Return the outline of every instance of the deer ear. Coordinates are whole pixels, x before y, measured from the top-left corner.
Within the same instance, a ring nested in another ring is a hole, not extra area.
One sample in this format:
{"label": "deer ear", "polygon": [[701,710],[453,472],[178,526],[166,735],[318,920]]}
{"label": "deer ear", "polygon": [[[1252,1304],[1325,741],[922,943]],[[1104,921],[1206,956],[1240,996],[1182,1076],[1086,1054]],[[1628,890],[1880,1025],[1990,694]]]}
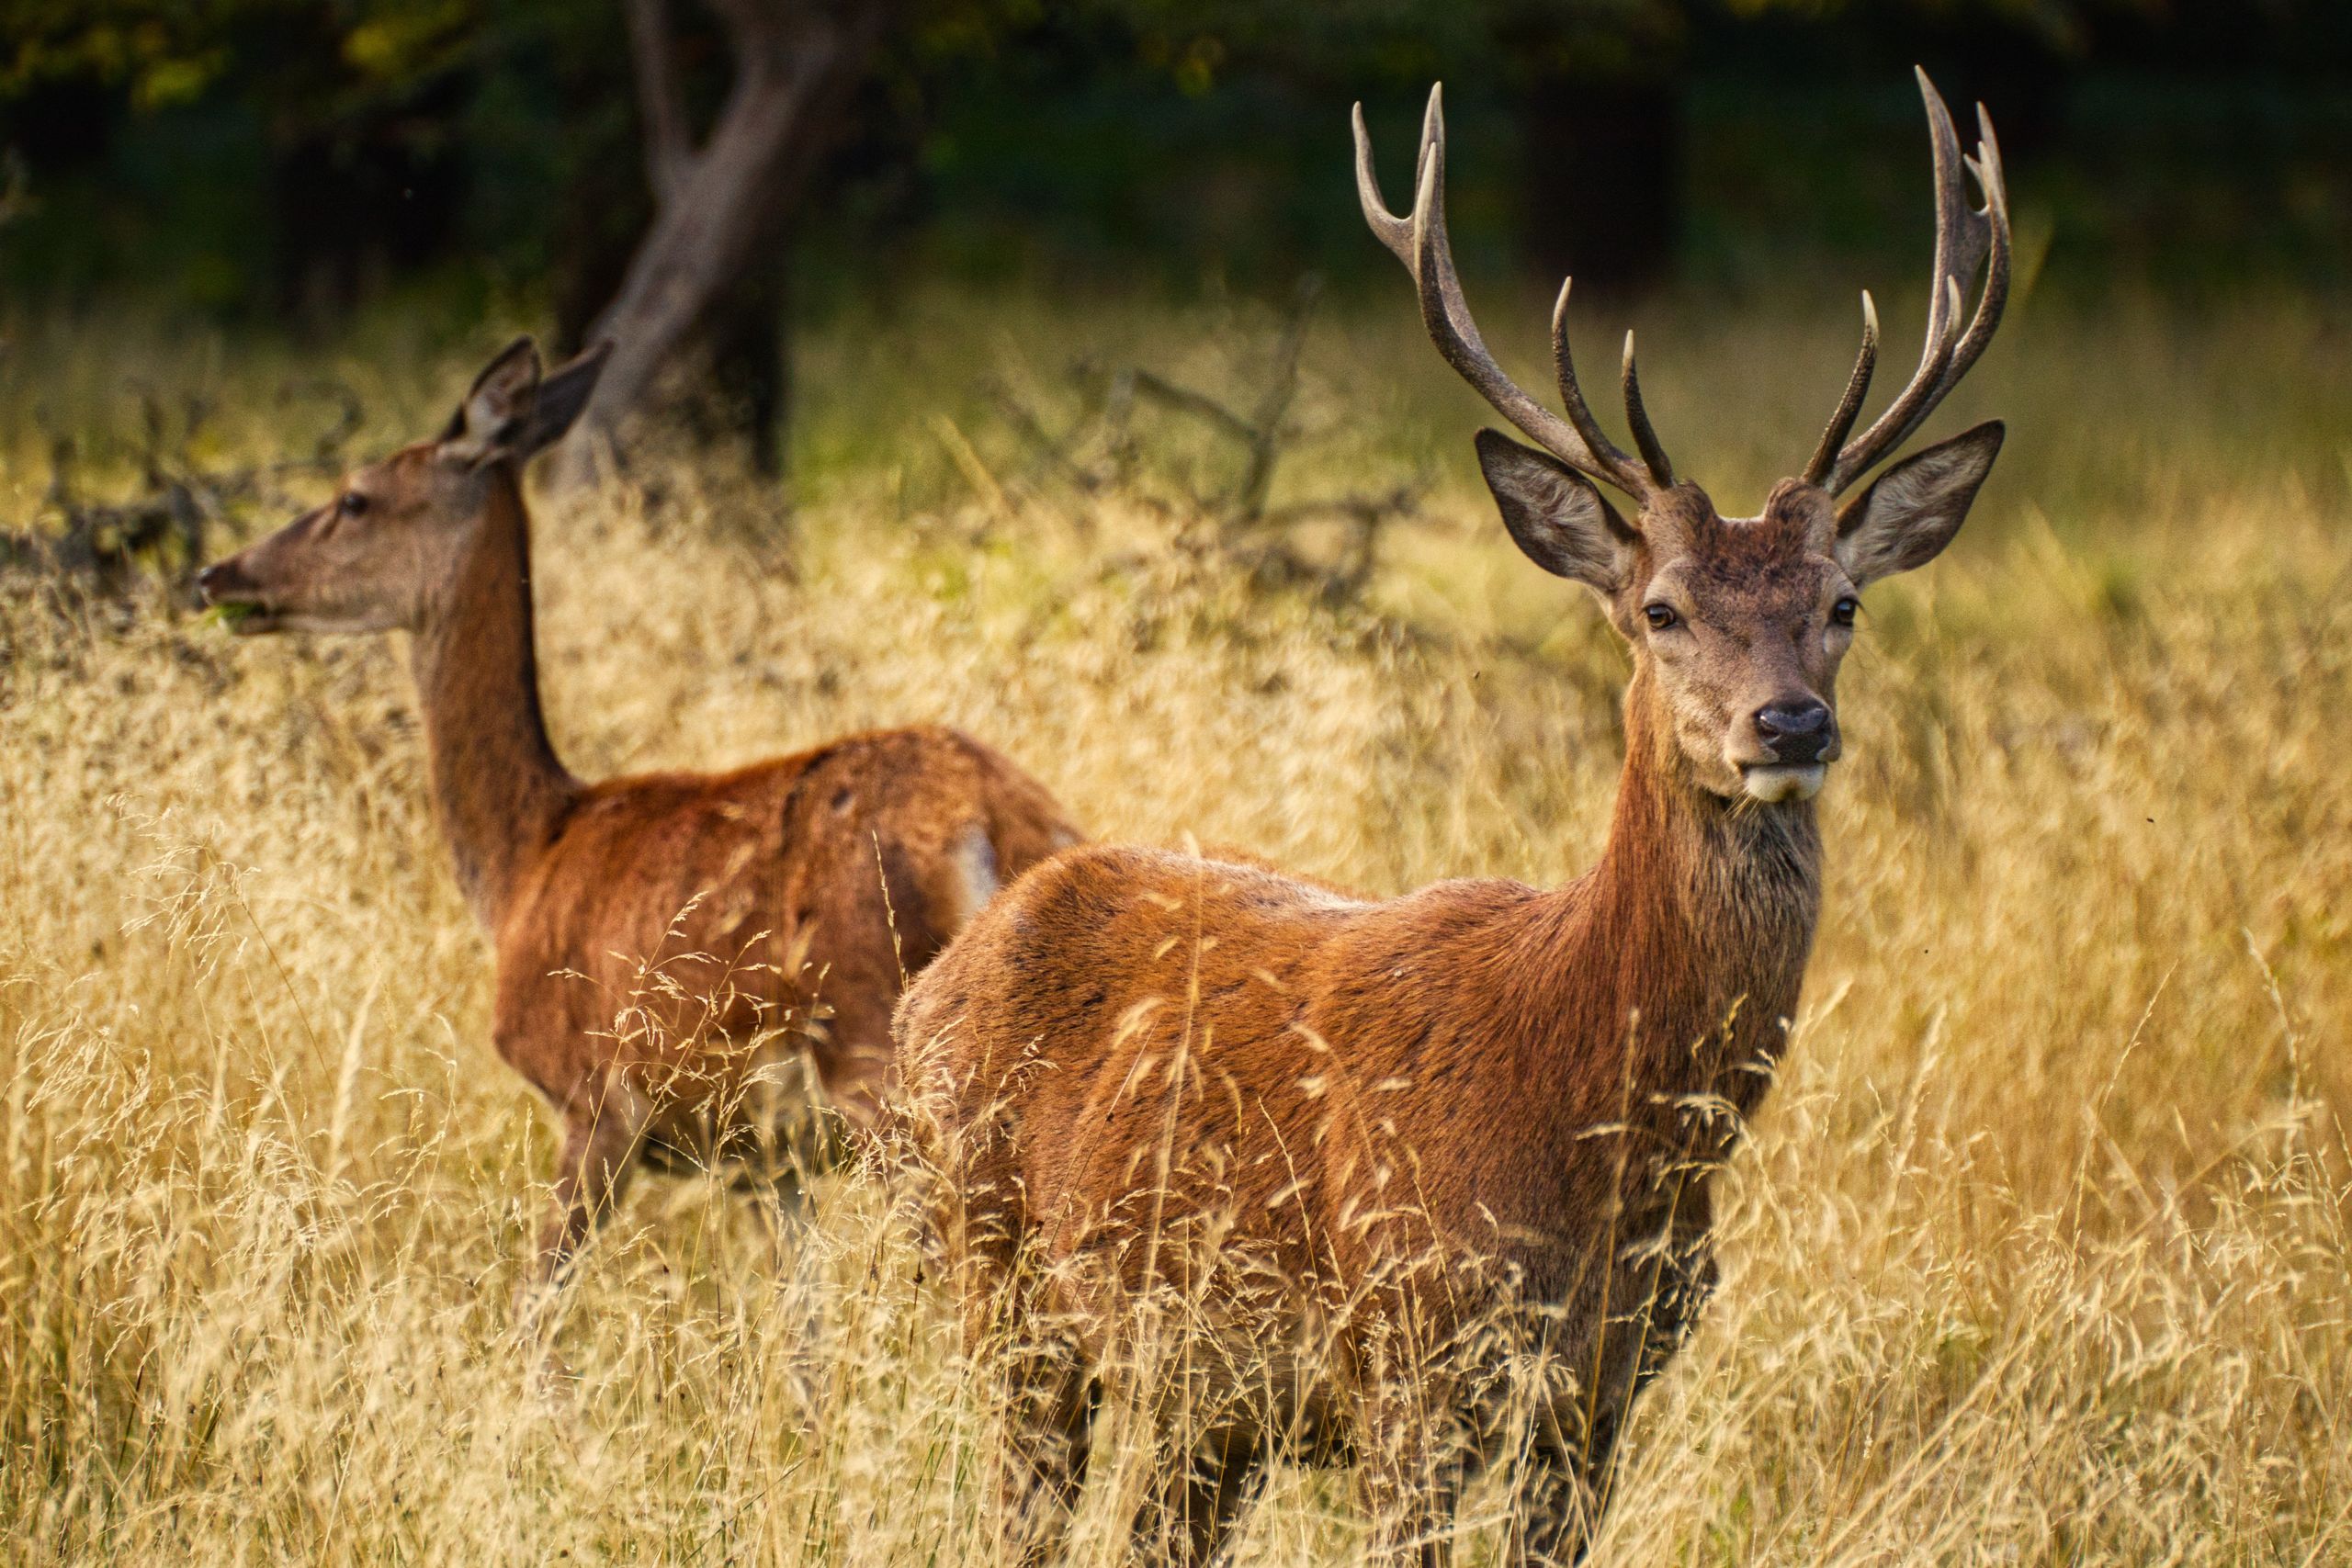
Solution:
{"label": "deer ear", "polygon": [[1942,551],[1959,530],[2002,445],[2006,427],[1994,420],[1919,452],[1884,472],[1859,497],[1839,512],[1832,554],[1857,586],[1924,565]]}
{"label": "deer ear", "polygon": [[444,457],[473,466],[507,456],[537,402],[541,381],[541,363],[532,338],[520,336],[499,353],[479,375],[441,435],[440,451]]}
{"label": "deer ear", "polygon": [[523,462],[562,437],[585,410],[613,349],[611,341],[601,341],[546,377],[539,385],[533,407],[510,447],[516,461]]}
{"label": "deer ear", "polygon": [[1631,578],[1637,536],[1589,480],[1555,458],[1513,441],[1490,429],[1481,429],[1474,438],[1482,471],[1512,537],[1525,555],[1547,571],[1588,584],[1606,597],[1613,594]]}

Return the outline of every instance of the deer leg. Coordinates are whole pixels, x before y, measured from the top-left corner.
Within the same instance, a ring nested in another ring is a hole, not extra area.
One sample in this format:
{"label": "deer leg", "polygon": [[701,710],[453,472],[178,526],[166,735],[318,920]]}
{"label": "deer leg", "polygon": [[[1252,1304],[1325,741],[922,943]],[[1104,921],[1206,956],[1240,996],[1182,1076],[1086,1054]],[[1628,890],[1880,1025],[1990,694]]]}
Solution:
{"label": "deer leg", "polygon": [[1603,1494],[1594,1485],[1596,1474],[1606,1472],[1614,1444],[1614,1422],[1609,1420],[1606,1431],[1595,1430],[1593,1440],[1576,1448],[1554,1440],[1540,1439],[1528,1457],[1521,1484],[1521,1522],[1513,1546],[1506,1551],[1502,1561],[1547,1568],[1567,1568],[1584,1561],[1600,1513]]}
{"label": "deer leg", "polygon": [[763,1167],[767,1202],[763,1205],[774,1227],[780,1256],[786,1240],[806,1227],[812,1219],[812,1191],[817,1177],[839,1164],[841,1137],[834,1117],[811,1095],[805,1095],[798,1103],[771,1118]]}
{"label": "deer leg", "polygon": [[1249,1498],[1261,1474],[1262,1453],[1250,1434],[1223,1434],[1182,1459],[1159,1480],[1136,1516],[1133,1534],[1137,1553],[1144,1561],[1166,1561],[1190,1568],[1204,1568],[1215,1560],[1239,1509]]}
{"label": "deer leg", "polygon": [[624,1190],[634,1166],[648,1118],[637,1096],[620,1088],[587,1108],[568,1111],[556,1174],[553,1212],[542,1233],[534,1285],[543,1292],[560,1282],[572,1258]]}
{"label": "deer leg", "polygon": [[1681,1226],[1663,1237],[1642,1266],[1623,1275],[1627,1286],[1615,1301],[1596,1362],[1602,1370],[1595,1398],[1557,1413],[1531,1456],[1522,1561],[1567,1566],[1583,1561],[1614,1492],[1620,1438],[1635,1401],[1678,1352],[1715,1285],[1717,1268],[1706,1233],[1697,1226]]}
{"label": "deer leg", "polygon": [[896,987],[872,995],[842,987],[842,994],[826,998],[831,1009],[819,1037],[812,1039],[808,1055],[820,1093],[810,1093],[811,1100],[821,1099],[847,1125],[853,1146],[871,1134],[878,1120],[880,1101],[894,1057],[892,1018]]}
{"label": "deer leg", "polygon": [[1418,1564],[1419,1568],[1446,1568],[1452,1560],[1451,1523],[1460,1482],[1459,1467],[1441,1456],[1429,1403],[1410,1380],[1386,1379],[1361,1396],[1358,1417],[1363,1439],[1357,1483],[1361,1504],[1374,1525],[1370,1562],[1385,1565]]}
{"label": "deer leg", "polygon": [[1033,1565],[1056,1558],[1088,1472],[1095,1399],[1091,1379],[1074,1345],[1050,1343],[1013,1346],[1007,1353],[1002,1374],[1005,1401],[1005,1435],[998,1455],[997,1494],[1001,1530],[1015,1547],[1014,1561]]}

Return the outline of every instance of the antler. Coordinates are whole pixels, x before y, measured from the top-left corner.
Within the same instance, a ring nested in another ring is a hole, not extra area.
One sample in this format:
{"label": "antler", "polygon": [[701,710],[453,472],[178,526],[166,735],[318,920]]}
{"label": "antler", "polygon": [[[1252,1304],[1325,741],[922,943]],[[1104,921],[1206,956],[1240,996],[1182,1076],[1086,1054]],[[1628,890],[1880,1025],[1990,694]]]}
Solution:
{"label": "antler", "polygon": [[1433,85],[1425,112],[1413,209],[1408,220],[1388,212],[1380,190],[1361,104],[1353,111],[1357,184],[1363,214],[1372,231],[1406,266],[1416,281],[1425,326],[1443,358],[1506,419],[1545,450],[1580,472],[1642,501],[1673,483],[1670,466],[1642,406],[1629,334],[1623,373],[1628,416],[1647,467],[1620,448],[1604,434],[1579,390],[1564,325],[1570,286],[1564,281],[1552,321],[1555,360],[1566,422],[1517,386],[1498,366],[1472,319],[1453,266],[1444,213],[1444,138],[1441,86]]}
{"label": "antler", "polygon": [[[1912,434],[1981,356],[2002,316],[2010,284],[2011,236],[2000,154],[1989,118],[1978,105],[1979,141],[1974,158],[1962,158],[1951,115],[1923,69],[1917,73],[1929,123],[1937,191],[1935,268],[1922,361],[1906,388],[1863,434],[1850,442],[1845,439],[1863,402],[1878,352],[1878,326],[1874,305],[1864,292],[1864,339],[1849,387],[1803,477],[1836,494],[1849,487]],[[1986,270],[1982,293],[1963,335],[1959,327],[1963,294],[1981,265]],[[1964,165],[1985,197],[1982,210],[1971,205],[1962,174]]]}

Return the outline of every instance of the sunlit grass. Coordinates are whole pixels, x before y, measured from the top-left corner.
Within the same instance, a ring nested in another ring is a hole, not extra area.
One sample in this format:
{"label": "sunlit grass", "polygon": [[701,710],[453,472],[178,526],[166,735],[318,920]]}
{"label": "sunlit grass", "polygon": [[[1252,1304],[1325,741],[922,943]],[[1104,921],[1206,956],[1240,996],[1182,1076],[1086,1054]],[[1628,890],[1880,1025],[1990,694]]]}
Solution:
{"label": "sunlit grass", "polygon": [[[2338,763],[2352,691],[2346,347],[2324,310],[2290,299],[2184,321],[2138,300],[2063,311],[2031,300],[1940,429],[1997,412],[2017,434],[1962,543],[1931,570],[1873,591],[1841,692],[1851,754],[1826,798],[1830,886],[1799,1041],[1724,1194],[1724,1284],[1699,1335],[1641,1409],[1598,1562],[2326,1563],[2352,1553],[2352,1279],[2343,1119],[2352,1098],[2352,779]],[[988,1412],[943,1301],[871,1182],[836,1179],[783,1258],[748,1202],[712,1185],[642,1182],[568,1297],[556,1338],[577,1382],[537,1381],[508,1307],[550,1172],[546,1123],[487,1043],[489,959],[450,882],[424,795],[412,694],[391,643],[234,642],[162,602],[62,610],[18,577],[0,595],[0,1530],[8,1561],[965,1562],[978,1557]],[[558,743],[580,771],[726,764],[869,725],[944,718],[1012,752],[1103,837],[1229,842],[1378,892],[1473,873],[1558,882],[1589,863],[1608,818],[1622,659],[1586,601],[1515,557],[1474,484],[1466,436],[1482,413],[1420,340],[1396,294],[1331,305],[1312,337],[1278,497],[1425,479],[1425,519],[1393,530],[1365,605],[1253,592],[1163,482],[1227,459],[1172,418],[1138,426],[1150,468],[1138,491],[1085,496],[1037,471],[977,387],[984,367],[1062,419],[1071,358],[1141,364],[1237,400],[1257,383],[1273,314],[927,295],[808,344],[797,513],[707,458],[656,444],[622,486],[537,524],[544,672]],[[368,449],[429,429],[488,343],[407,344],[387,329],[320,357],[107,322],[22,323],[0,368],[0,510],[22,525],[48,479],[35,412],[84,436],[93,488],[137,486],[126,376],[210,398],[204,460],[244,464],[300,452],[331,416],[278,386],[323,368],[362,392]],[[1677,458],[1740,510],[1807,450],[1850,353],[1850,323],[1813,299],[1713,324],[1677,299],[1642,313],[1645,385]],[[1361,1541],[1343,1487],[1289,1472],[1246,1526],[1248,1562],[1344,1562]],[[1118,1561],[1139,1449],[1115,1445],[1074,1538],[1079,1561]],[[1542,301],[1481,299],[1490,335],[1534,378]]]}

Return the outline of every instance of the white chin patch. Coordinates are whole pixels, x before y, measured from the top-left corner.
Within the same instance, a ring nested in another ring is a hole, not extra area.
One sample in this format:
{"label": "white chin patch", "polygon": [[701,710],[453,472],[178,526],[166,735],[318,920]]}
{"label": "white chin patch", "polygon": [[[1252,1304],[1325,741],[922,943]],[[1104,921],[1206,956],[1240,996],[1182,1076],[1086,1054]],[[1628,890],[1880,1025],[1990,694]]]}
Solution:
{"label": "white chin patch", "polygon": [[1743,789],[1748,797],[1760,802],[1775,803],[1794,799],[1810,799],[1818,792],[1826,779],[1826,768],[1824,763],[1799,765],[1763,765],[1747,767],[1742,770]]}

